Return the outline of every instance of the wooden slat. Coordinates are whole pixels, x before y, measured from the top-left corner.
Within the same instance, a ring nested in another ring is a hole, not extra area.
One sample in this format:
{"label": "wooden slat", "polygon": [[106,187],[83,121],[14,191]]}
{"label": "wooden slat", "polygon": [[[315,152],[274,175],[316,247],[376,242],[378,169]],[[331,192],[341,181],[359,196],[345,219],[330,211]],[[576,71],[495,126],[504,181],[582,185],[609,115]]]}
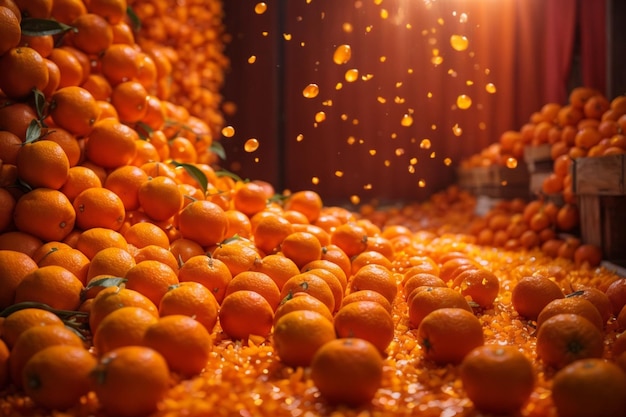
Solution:
{"label": "wooden slat", "polygon": [[578,158],[574,159],[574,182],[574,192],[578,195],[626,195],[626,155],[609,155],[611,156]]}

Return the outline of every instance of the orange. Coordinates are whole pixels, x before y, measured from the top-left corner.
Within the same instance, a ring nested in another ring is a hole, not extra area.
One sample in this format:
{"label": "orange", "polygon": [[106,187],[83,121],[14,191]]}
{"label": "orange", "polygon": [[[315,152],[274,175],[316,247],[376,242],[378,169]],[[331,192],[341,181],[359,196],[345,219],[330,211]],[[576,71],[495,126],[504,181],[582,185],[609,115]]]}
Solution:
{"label": "orange", "polygon": [[50,0],[14,0],[15,3],[19,8],[24,18],[25,17],[40,18],[45,19],[50,17],[53,2]]}
{"label": "orange", "polygon": [[9,104],[7,103],[0,107],[0,129],[12,133],[20,138],[21,141],[25,140],[27,128],[33,120],[38,118],[37,114],[34,108],[25,103],[17,103]]}
{"label": "orange", "polygon": [[125,18],[126,14],[126,0],[90,0],[87,7],[89,12],[97,14],[103,17],[111,24],[117,24]]}
{"label": "orange", "polygon": [[256,271],[243,271],[233,276],[226,288],[225,296],[237,291],[246,290],[254,291],[263,296],[268,302],[274,311],[277,308],[281,300],[281,292],[277,285],[271,277],[264,273]]}
{"label": "orange", "polygon": [[154,304],[158,306],[162,298],[168,290],[169,287],[178,283],[177,274],[169,266],[158,261],[151,260],[147,260],[138,263],[128,270],[124,278],[126,278],[126,288],[138,291],[151,300]]}
{"label": "orange", "polygon": [[143,139],[136,139],[135,142],[135,150],[136,148],[135,156],[130,162],[130,164],[136,166],[140,166],[148,162],[153,161],[157,161],[161,159],[157,149],[152,143],[147,141]]}
{"label": "orange", "polygon": [[73,204],[76,214],[76,226],[83,230],[94,228],[105,228],[117,231],[121,228],[125,215],[125,210],[122,200],[113,192],[105,188],[88,188],[75,197]]}
{"label": "orange", "polygon": [[290,222],[280,215],[275,215],[263,216],[254,226],[253,234],[255,245],[264,252],[269,254],[277,251],[284,239],[292,233],[294,232],[294,228]]}
{"label": "orange", "polygon": [[323,279],[328,285],[332,293],[334,300],[334,308],[332,309],[333,313],[337,311],[340,307],[343,300],[344,293],[345,291],[340,280],[337,277],[337,276],[327,269],[323,268],[313,268],[305,270],[307,271],[301,273],[305,274],[313,274]]}
{"label": "orange", "polygon": [[606,294],[598,288],[592,287],[583,286],[581,287],[576,287],[574,294],[578,297],[586,299],[592,303],[596,308],[599,312],[602,319],[603,325],[609,320],[612,315],[612,308],[610,300]]}
{"label": "orange", "polygon": [[37,264],[27,255],[23,253],[9,250],[0,250],[0,273],[3,278],[1,282],[0,301],[0,310],[8,307],[14,303],[17,288],[27,275],[37,270]]}
{"label": "orange", "polygon": [[313,269],[323,269],[333,273],[340,283],[344,291],[347,287],[347,278],[346,274],[341,266],[329,260],[325,259],[317,259],[319,260],[314,260],[306,264],[301,268],[301,272],[306,272]]}
{"label": "orange", "polygon": [[344,272],[347,276],[351,275],[351,263],[350,259],[345,252],[341,248],[333,244],[322,247],[322,252],[321,259],[329,261],[339,266]]}
{"label": "orange", "polygon": [[0,73],[4,74],[0,81],[0,88],[7,97],[15,99],[22,99],[31,94],[33,89],[43,90],[49,82],[49,76],[47,66],[43,57],[35,50],[29,47],[23,46],[19,46],[10,49],[0,56]]}
{"label": "orange", "polygon": [[256,260],[253,265],[251,270],[264,273],[268,275],[275,282],[279,289],[281,289],[286,281],[292,277],[300,273],[300,271],[295,263],[290,259],[280,254],[270,254]]}
{"label": "orange", "polygon": [[459,368],[461,380],[465,391],[477,410],[486,413],[492,413],[498,415],[507,415],[517,413],[525,405],[534,389],[536,381],[535,371],[531,360],[516,347],[507,345],[484,345],[475,348],[465,356]]}
{"label": "orange", "polygon": [[584,267],[582,266],[593,268],[599,266],[603,258],[603,254],[602,250],[598,245],[588,244],[582,244],[577,247],[574,252],[574,261],[576,265],[580,268]]}
{"label": "orange", "polygon": [[273,322],[273,312],[272,308],[265,298],[254,291],[244,290],[237,291],[225,297],[221,304],[219,312],[219,322],[223,331],[232,339],[243,339],[247,340],[252,335],[257,336],[266,337],[271,333]]}
{"label": "orange", "polygon": [[564,297],[563,292],[553,280],[539,275],[522,277],[513,288],[511,292],[511,303],[519,315],[530,320],[536,320],[542,309],[552,300]]}
{"label": "orange", "polygon": [[110,313],[102,320],[94,334],[93,339],[93,344],[98,355],[101,356],[110,351],[119,347],[144,344],[144,338],[147,328],[158,320],[153,313],[140,307],[127,306],[118,309]]}
{"label": "orange", "polygon": [[124,232],[124,237],[128,243],[138,248],[142,248],[149,245],[156,245],[165,248],[169,248],[169,239],[166,233],[161,228],[154,224],[147,222],[141,222],[133,225]]}
{"label": "orange", "polygon": [[293,260],[296,265],[300,268],[306,264],[314,260],[321,259],[322,246],[317,238],[313,234],[306,232],[293,232],[284,239],[281,244],[280,247],[281,252],[287,257]]}
{"label": "orange", "polygon": [[65,195],[58,191],[45,188],[39,188],[31,191],[20,197],[16,204],[14,211],[14,221],[17,228],[23,232],[29,233],[45,241],[62,241],[71,231],[75,224],[76,214],[72,205]]}
{"label": "orange", "polygon": [[100,178],[89,168],[82,166],[73,166],[68,171],[67,179],[59,190],[71,201],[73,202],[77,195],[89,188],[98,188],[102,187]]}
{"label": "orange", "polygon": [[[356,274],[359,269],[365,265],[374,264],[382,266],[388,269],[392,269],[393,267],[392,263],[386,256],[381,253],[377,251],[371,250],[367,250],[355,256],[352,260],[352,273]],[[368,243],[374,239],[368,238]]]}
{"label": "orange", "polygon": [[227,223],[228,225],[226,233],[226,237],[240,236],[246,238],[250,238],[252,234],[251,227],[251,223],[249,218],[243,213],[237,210],[230,209],[225,212],[227,219]]}
{"label": "orange", "polygon": [[579,360],[563,368],[554,376],[552,388],[552,399],[559,417],[605,416],[617,416],[626,415],[626,375],[617,365],[602,359],[591,358]]}
{"label": "orange", "polygon": [[323,205],[322,199],[316,192],[308,190],[300,191],[291,194],[284,203],[285,210],[295,210],[305,215],[309,223],[313,223],[319,218]]}
{"label": "orange", "polygon": [[21,35],[20,20],[13,11],[6,7],[0,5],[0,55],[4,54],[13,48],[15,48],[20,42]]}
{"label": "orange", "polygon": [[131,254],[127,250],[116,247],[110,247],[98,251],[91,259],[89,266],[87,276],[89,280],[99,275],[107,275],[115,277],[124,277],[129,270],[136,265],[135,260]]}
{"label": "orange", "polygon": [[2,333],[1,337],[8,348],[12,348],[19,336],[26,330],[32,327],[41,327],[49,325],[64,326],[63,321],[56,315],[50,311],[38,308],[23,308],[8,315],[2,324]]}
{"label": "orange", "polygon": [[[170,372],[166,361],[161,354],[150,348],[142,346],[129,346],[116,349],[102,356],[92,374],[94,381],[94,390],[101,406],[107,414],[122,417],[132,417],[149,414],[157,410],[158,403],[165,398],[169,388],[170,378]],[[126,394],[120,396],[120,391]]]}
{"label": "orange", "polygon": [[389,269],[383,266],[376,264],[369,264],[360,268],[352,277],[349,284],[350,292],[355,292],[361,290],[372,290],[380,293],[391,303],[393,303],[398,291],[396,278],[393,272]]}
{"label": "orange", "polygon": [[114,119],[108,118],[109,119],[100,120],[95,123],[89,135],[89,139],[86,143],[85,148],[85,155],[87,159],[103,167],[113,169],[121,167],[131,162],[136,154],[135,141],[139,139],[136,131]]}
{"label": "orange", "polygon": [[67,86],[59,89],[52,94],[50,106],[50,115],[55,124],[78,136],[85,136],[90,133],[99,116],[99,110],[95,98],[86,90],[77,86]]}
{"label": "orange", "polygon": [[22,144],[22,140],[18,136],[8,131],[0,131],[0,157],[4,164],[10,164],[15,165],[17,158],[17,154],[20,149]]}
{"label": "orange", "polygon": [[144,338],[145,345],[158,351],[166,360],[170,369],[187,377],[199,374],[204,368],[208,361],[212,348],[212,341],[209,331],[199,322],[191,317],[184,315],[169,315],[160,318],[147,328]]}
{"label": "orange", "polygon": [[421,257],[411,257],[411,266],[404,271],[403,283],[414,274],[423,273],[427,273],[441,277],[445,282],[451,278],[443,278],[448,276],[446,274],[446,269],[450,264],[454,264],[456,270],[457,263],[462,264],[472,263],[470,260],[462,259],[456,259],[447,261],[440,267],[432,258],[425,256]]}
{"label": "orange", "polygon": [[327,306],[331,312],[335,310],[335,299],[332,290],[326,280],[315,274],[310,272],[306,272],[295,275],[285,282],[281,290],[280,299],[283,299],[299,292],[305,292],[310,294],[317,298]]}
{"label": "orange", "polygon": [[180,211],[178,218],[178,227],[183,237],[194,241],[203,246],[210,246],[219,243],[225,238],[228,225],[228,221],[224,211],[221,207],[214,203],[204,200],[193,201]]}
{"label": "orange", "polygon": [[163,176],[151,177],[141,185],[138,190],[138,200],[142,209],[151,218],[158,221],[166,220],[175,215],[182,208],[183,202],[183,197],[175,181],[169,177]]}
{"label": "orange", "polygon": [[86,348],[70,345],[55,345],[43,349],[33,355],[24,366],[22,383],[25,393],[38,405],[48,409],[65,410],[79,403],[81,398],[91,390],[91,379],[90,375],[97,363],[96,359]]}
{"label": "orange", "polygon": [[112,312],[120,308],[127,306],[139,307],[149,311],[153,316],[158,318],[158,308],[153,302],[144,295],[136,291],[126,288],[121,288],[114,286],[103,288],[94,298],[90,313],[89,320],[89,324],[92,334],[96,332],[102,320]]}
{"label": "orange", "polygon": [[417,336],[425,358],[439,364],[451,363],[456,364],[460,363],[471,350],[484,344],[484,338],[481,323],[473,313],[461,308],[440,308],[426,315],[418,327]]}
{"label": "orange", "polygon": [[383,359],[377,348],[366,340],[351,337],[332,340],[318,349],[311,362],[311,378],[323,398],[331,404],[341,403],[356,407],[370,402],[382,384],[383,374]]}
{"label": "orange", "polygon": [[190,258],[194,256],[201,255],[206,255],[206,253],[202,247],[198,243],[191,240],[180,237],[181,238],[171,239],[170,250],[177,260],[178,260],[179,264],[185,262]]}
{"label": "orange", "polygon": [[409,323],[410,328],[418,328],[423,319],[431,312],[437,309],[444,308],[460,308],[472,313],[471,306],[465,298],[457,291],[448,287],[431,287],[424,286],[416,288],[407,298]]}
{"label": "orange", "polygon": [[185,163],[195,163],[198,158],[198,154],[196,149],[194,145],[190,140],[182,136],[178,136],[168,141],[169,149],[169,156],[178,162]]}
{"label": "orange", "polygon": [[95,99],[99,101],[108,101],[112,92],[112,88],[107,80],[100,74],[90,74],[86,79],[80,86],[90,92]]}
{"label": "orange", "polygon": [[[47,59],[54,63],[58,68],[60,73],[59,76],[59,81],[58,88],[62,88],[72,86],[79,86],[85,77],[83,69],[79,60],[72,52],[64,48],[54,48],[51,52]],[[50,96],[46,93],[46,97]]]}
{"label": "orange", "polygon": [[37,302],[45,304],[55,309],[68,310],[76,310],[80,304],[80,294],[83,287],[82,283],[74,274],[63,267],[56,265],[52,265],[39,268],[27,274],[15,289],[15,303],[26,301]]}
{"label": "orange", "polygon": [[232,278],[232,274],[224,262],[203,254],[191,257],[182,264],[178,272],[178,278],[181,283],[188,282],[195,282],[201,284],[209,290],[219,304],[221,303],[225,295],[226,287]]}
{"label": "orange", "polygon": [[10,231],[0,234],[0,249],[21,252],[31,257],[40,249],[43,244],[42,240],[28,233],[17,231]]}
{"label": "orange", "polygon": [[626,279],[622,278],[618,278],[609,285],[606,289],[605,293],[609,299],[612,307],[612,311],[615,316],[617,316],[626,303]]}
{"label": "orange", "polygon": [[129,249],[126,241],[120,233],[106,228],[93,228],[82,232],[78,237],[75,247],[86,255],[91,260],[100,250],[111,247],[115,247],[127,250]]}
{"label": "orange", "polygon": [[161,262],[171,267],[173,270],[178,271],[179,267],[178,261],[172,252],[168,249],[155,245],[147,245],[142,248],[137,250],[132,253],[135,259],[136,263],[138,263],[144,260],[156,260]]}
{"label": "orange", "polygon": [[75,332],[64,326],[53,326],[34,326],[24,331],[17,339],[12,349],[9,364],[9,370],[13,384],[18,388],[22,388],[23,374],[24,367],[33,356],[38,352],[50,346],[59,345],[67,345],[77,347],[84,348],[83,341]]}
{"label": "orange", "polygon": [[197,282],[182,282],[179,284],[171,287],[161,300],[159,307],[159,313],[161,317],[171,315],[184,315],[192,317],[205,327],[211,333],[216,324],[218,316],[218,305],[216,300],[209,289]]}
{"label": "orange", "polygon": [[351,303],[361,301],[371,301],[379,303],[382,306],[392,315],[392,305],[383,295],[378,292],[371,290],[360,290],[358,291],[350,293],[343,298],[341,305],[343,307]]}
{"label": "orange", "polygon": [[89,13],[79,15],[71,24],[74,29],[68,36],[70,43],[75,47],[85,53],[91,55],[98,55],[108,48],[113,43],[113,33],[112,29],[106,20],[97,14]]}
{"label": "orange", "polygon": [[10,353],[9,349],[5,343],[0,339],[0,389],[5,389],[9,382],[9,375],[8,364]]}
{"label": "orange", "polygon": [[313,311],[320,314],[331,322],[333,322],[333,315],[326,305],[313,296],[307,293],[299,292],[282,300],[275,312],[274,317],[274,324],[284,315],[292,311],[301,310]]}
{"label": "orange", "polygon": [[604,347],[604,333],[587,319],[581,315],[569,313],[561,313],[546,319],[538,330],[537,335],[537,355],[543,362],[547,366],[559,369],[577,360],[589,358],[598,358],[603,355]]}
{"label": "orange", "polygon": [[114,86],[110,97],[111,103],[117,110],[120,120],[126,123],[134,123],[140,121],[146,114],[148,107],[147,103],[148,93],[142,84],[136,81],[124,81]]}
{"label": "orange", "polygon": [[[55,142],[47,140],[41,140],[24,144],[17,153],[17,158],[16,162],[19,178],[33,188],[42,187],[53,189],[59,189],[67,180],[69,168],[69,161],[62,147]],[[42,169],[46,174],[42,176]]]}
{"label": "orange", "polygon": [[235,209],[242,212],[250,217],[266,208],[268,198],[265,189],[260,185],[253,182],[248,182],[240,185],[235,191],[232,199]]}
{"label": "orange", "polygon": [[66,269],[75,275],[83,285],[86,284],[91,261],[83,253],[76,249],[68,247],[64,249],[55,249],[51,250],[38,261],[38,266],[41,267],[52,265],[57,265]]}
{"label": "orange", "polygon": [[285,314],[275,322],[273,337],[273,346],[281,362],[292,367],[296,367],[300,366],[305,367],[309,366],[313,357],[319,348],[328,342],[336,338],[335,329],[332,322],[318,312],[305,310],[296,310]]}
{"label": "orange", "polygon": [[138,73],[137,59],[138,51],[130,45],[124,44],[112,44],[103,54],[100,59],[102,73],[112,85],[116,85],[124,81],[134,79]]}
{"label": "orange", "polygon": [[403,295],[407,301],[409,296],[416,288],[425,286],[432,287],[447,287],[446,283],[442,279],[435,275],[428,273],[416,273],[418,274],[411,275],[404,283],[402,287]]}
{"label": "orange", "polygon": [[4,232],[12,225],[13,221],[13,214],[16,203],[15,197],[8,191],[4,188],[0,188],[0,232]]}
{"label": "orange", "polygon": [[118,195],[122,201],[126,210],[136,210],[139,206],[138,191],[140,187],[148,178],[148,176],[141,168],[133,166],[120,166],[108,174],[104,183],[104,187],[112,191]]}
{"label": "orange", "polygon": [[603,331],[604,325],[602,317],[596,307],[589,301],[581,297],[575,295],[571,295],[566,297],[553,300],[546,305],[541,311],[537,319],[537,329],[539,329],[546,320],[554,315],[566,313],[576,314],[586,318],[599,329]]}
{"label": "orange", "polygon": [[486,308],[492,306],[498,295],[500,287],[500,279],[492,272],[483,268],[474,268],[461,272],[455,279],[453,285],[459,289],[462,295],[469,297],[481,307]]}
{"label": "orange", "polygon": [[377,302],[371,301],[356,301],[342,306],[335,315],[334,320],[335,329],[337,333],[338,337],[355,337],[364,339],[374,344],[381,353],[385,351],[393,339],[394,331],[394,324],[392,316],[382,305]]}
{"label": "orange", "polygon": [[348,223],[338,226],[331,234],[331,243],[342,249],[349,258],[351,258],[366,250],[368,237],[364,228],[354,223]]}
{"label": "orange", "polygon": [[212,257],[225,263],[233,276],[239,273],[253,269],[254,266],[258,259],[262,258],[262,256],[251,242],[244,239],[232,239],[218,245],[212,252]]}

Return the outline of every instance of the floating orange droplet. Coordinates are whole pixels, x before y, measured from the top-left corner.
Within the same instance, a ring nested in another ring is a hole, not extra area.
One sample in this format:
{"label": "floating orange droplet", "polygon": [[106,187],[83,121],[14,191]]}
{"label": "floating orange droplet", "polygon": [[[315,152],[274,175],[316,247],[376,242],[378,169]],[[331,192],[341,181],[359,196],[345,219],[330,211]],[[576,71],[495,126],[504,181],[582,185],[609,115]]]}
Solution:
{"label": "floating orange droplet", "polygon": [[351,49],[350,45],[344,44],[338,46],[334,52],[333,57],[333,61],[338,65],[346,64],[350,60],[351,56]]}
{"label": "floating orange droplet", "polygon": [[264,13],[267,9],[267,4],[263,2],[260,2],[255,5],[255,13],[260,15]]}
{"label": "floating orange droplet", "polygon": [[234,127],[230,126],[226,126],[222,128],[221,132],[223,136],[229,138],[234,136],[235,132],[235,131]]}
{"label": "floating orange droplet", "polygon": [[311,83],[304,88],[303,92],[303,96],[306,98],[312,98],[316,97],[319,93],[319,88],[317,84]]}
{"label": "floating orange droplet", "polygon": [[433,56],[431,59],[431,63],[434,65],[440,65],[443,61],[443,57],[439,56]]}
{"label": "floating orange droplet", "polygon": [[446,159],[445,157],[443,161],[444,165],[449,166],[452,164],[452,159],[447,157]]}
{"label": "floating orange droplet", "polygon": [[245,142],[244,146],[244,150],[247,152],[252,152],[256,151],[259,147],[259,143],[257,139],[255,138],[250,138]]}
{"label": "floating orange droplet", "polygon": [[426,138],[421,141],[419,146],[420,146],[421,149],[430,149],[431,145],[432,145],[430,140]]}
{"label": "floating orange droplet", "polygon": [[468,47],[469,42],[467,38],[467,37],[460,35],[452,35],[450,38],[450,42],[452,47],[457,51],[463,51],[467,49]]}
{"label": "floating orange droplet", "polygon": [[256,57],[257,56],[253,55],[248,58],[248,63],[251,64],[255,63],[256,61]]}
{"label": "floating orange droplet", "polygon": [[296,141],[299,142],[300,142],[304,140],[304,138],[303,134],[298,134],[296,138]]}
{"label": "floating orange droplet", "polygon": [[418,186],[421,188],[427,187],[426,186],[426,181],[424,179],[420,179],[418,182]]}
{"label": "floating orange droplet", "polygon": [[458,107],[459,108],[464,110],[469,108],[472,104],[472,101],[470,97],[464,94],[462,94],[457,97],[456,103]]}
{"label": "floating orange droplet", "polygon": [[325,112],[321,111],[315,114],[315,120],[317,123],[321,123],[322,122],[326,119],[326,115]]}
{"label": "floating orange droplet", "polygon": [[452,131],[455,136],[461,136],[463,132],[462,128],[457,123],[452,127]]}
{"label": "floating orange droplet", "polygon": [[486,83],[485,89],[488,93],[493,94],[496,92],[496,86],[492,83],[488,83],[487,85]]}
{"label": "floating orange droplet", "polygon": [[358,69],[350,69],[346,71],[345,76],[345,80],[348,82],[353,82],[357,80],[358,80],[359,74],[359,73]]}
{"label": "floating orange droplet", "polygon": [[513,157],[509,157],[506,161],[506,166],[511,169],[513,169],[517,167],[518,163],[517,159]]}
{"label": "floating orange droplet", "polygon": [[343,177],[344,174],[343,171],[337,170],[334,175],[339,178]]}
{"label": "floating orange droplet", "polygon": [[311,182],[315,185],[319,184],[320,181],[318,177],[312,177]]}
{"label": "floating orange droplet", "polygon": [[405,127],[408,127],[412,125],[413,124],[413,120],[412,116],[408,114],[404,114],[401,121],[401,125]]}
{"label": "floating orange droplet", "polygon": [[342,30],[346,33],[350,33],[353,31],[353,27],[351,23],[347,22],[342,24]]}
{"label": "floating orange droplet", "polygon": [[350,198],[351,203],[355,205],[356,205],[360,203],[360,197],[357,195],[352,195]]}

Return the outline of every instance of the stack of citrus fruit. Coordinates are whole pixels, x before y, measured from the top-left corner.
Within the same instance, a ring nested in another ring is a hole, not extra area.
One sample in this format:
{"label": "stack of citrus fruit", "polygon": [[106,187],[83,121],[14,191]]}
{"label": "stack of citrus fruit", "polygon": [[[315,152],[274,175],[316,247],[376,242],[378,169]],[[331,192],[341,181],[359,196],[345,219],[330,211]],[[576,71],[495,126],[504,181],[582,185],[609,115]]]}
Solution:
{"label": "stack of citrus fruit", "polygon": [[[176,32],[165,2],[132,2],[148,28],[136,38],[125,0],[0,0],[0,90],[0,386],[3,415],[100,415],[123,416],[164,415],[324,415],[482,413],[544,415],[624,415],[626,411],[626,280],[599,266],[591,253],[553,258],[528,242],[548,240],[555,224],[545,209],[512,201],[481,224],[495,233],[491,241],[480,233],[461,233],[455,225],[473,223],[475,198],[454,187],[433,195],[428,202],[385,211],[365,206],[360,213],[324,204],[319,194],[307,190],[276,195],[272,186],[261,181],[242,181],[213,170],[210,146],[220,118],[194,116],[196,104],[173,102],[184,90],[169,90],[172,75],[171,49],[157,38],[173,31],[183,43],[188,31]],[[173,10],[190,21],[220,14],[217,3],[201,10],[192,2]],[[507,230],[506,245],[494,248],[496,231]],[[215,40],[216,27],[193,41]],[[203,109],[211,97],[206,91],[199,100]]]}

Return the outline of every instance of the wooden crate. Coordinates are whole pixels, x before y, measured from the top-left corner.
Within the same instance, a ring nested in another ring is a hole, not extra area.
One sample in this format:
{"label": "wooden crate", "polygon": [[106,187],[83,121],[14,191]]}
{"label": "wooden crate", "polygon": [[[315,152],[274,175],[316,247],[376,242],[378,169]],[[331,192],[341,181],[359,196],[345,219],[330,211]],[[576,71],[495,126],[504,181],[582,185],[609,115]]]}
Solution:
{"label": "wooden crate", "polygon": [[524,160],[527,166],[529,173],[540,173],[551,172],[553,168],[553,161],[551,155],[551,145],[546,144],[535,146],[526,146],[524,149]]}
{"label": "wooden crate", "polygon": [[581,219],[581,237],[584,242],[600,246],[607,260],[622,266],[626,265],[626,155],[612,155],[612,156],[580,158],[575,159],[573,169],[574,190],[577,195]]}
{"label": "wooden crate", "polygon": [[527,199],[529,196],[529,175],[525,164],[520,164],[515,168],[511,168],[500,166],[477,167],[471,168],[462,168],[457,171],[459,186],[471,192],[476,195],[497,198],[522,198]]}

